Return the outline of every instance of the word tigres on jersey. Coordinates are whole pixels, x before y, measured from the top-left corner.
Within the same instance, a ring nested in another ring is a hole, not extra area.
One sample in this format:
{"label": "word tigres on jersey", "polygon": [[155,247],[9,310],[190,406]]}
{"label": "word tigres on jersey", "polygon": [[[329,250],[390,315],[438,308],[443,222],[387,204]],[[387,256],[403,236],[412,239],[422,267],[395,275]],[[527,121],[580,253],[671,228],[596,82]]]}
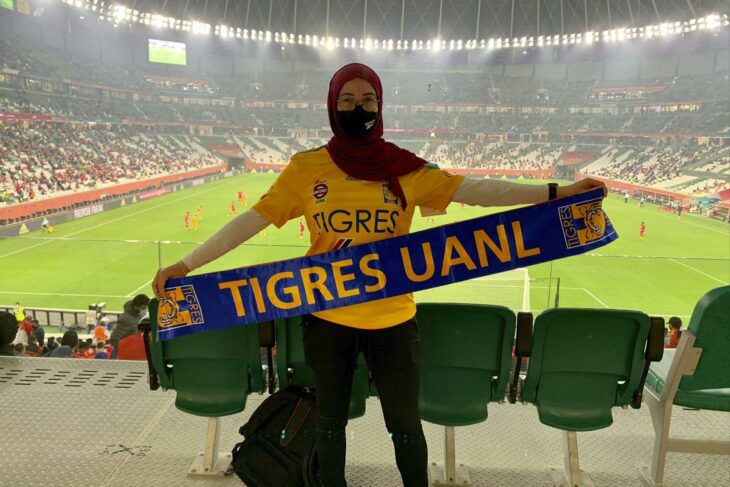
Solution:
{"label": "word tigres on jersey", "polygon": [[[409,206],[402,210],[400,200],[385,181],[363,181],[349,176],[337,167],[324,147],[296,154],[269,190],[255,206],[256,211],[279,228],[289,220],[304,216],[311,235],[311,246],[306,255],[318,254],[346,246],[362,244],[409,233],[416,205],[444,211],[463,177],[450,175],[430,164],[398,178]],[[397,325],[415,316],[415,305],[412,295],[408,294],[373,302],[318,312],[317,316],[332,322],[360,328],[376,329]]]}

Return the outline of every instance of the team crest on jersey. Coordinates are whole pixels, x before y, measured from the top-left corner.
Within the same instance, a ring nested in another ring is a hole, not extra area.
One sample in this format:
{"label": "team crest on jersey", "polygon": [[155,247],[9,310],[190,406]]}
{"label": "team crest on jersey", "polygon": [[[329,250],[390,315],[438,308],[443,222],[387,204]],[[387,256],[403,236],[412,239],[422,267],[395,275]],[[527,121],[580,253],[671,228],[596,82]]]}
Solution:
{"label": "team crest on jersey", "polygon": [[160,329],[167,329],[200,324],[204,323],[203,313],[193,286],[191,285],[185,285],[165,290],[166,298],[160,301],[158,312],[158,324]]}
{"label": "team crest on jersey", "polygon": [[560,216],[561,224],[567,249],[582,246],[601,239],[605,233],[607,223],[607,219],[601,207],[601,200],[597,199],[589,202],[559,207],[558,211]]}
{"label": "team crest on jersey", "polygon": [[329,190],[325,180],[317,180],[314,185],[312,194],[315,199],[315,204],[320,204],[325,202],[325,198]]}
{"label": "team crest on jersey", "polygon": [[389,182],[385,181],[381,183],[383,195],[383,199],[384,203],[388,204],[392,204],[399,205],[399,199],[397,195],[391,190]]}

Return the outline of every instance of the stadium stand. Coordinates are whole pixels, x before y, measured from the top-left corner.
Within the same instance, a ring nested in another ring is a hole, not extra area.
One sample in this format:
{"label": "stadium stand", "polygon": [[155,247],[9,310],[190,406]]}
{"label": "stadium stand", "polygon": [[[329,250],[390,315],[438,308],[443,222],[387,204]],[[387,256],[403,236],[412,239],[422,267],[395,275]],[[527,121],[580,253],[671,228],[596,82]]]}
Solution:
{"label": "stadium stand", "polygon": [[116,126],[112,129],[106,127],[44,122],[25,127],[14,123],[0,124],[0,191],[7,191],[10,197],[6,203],[19,202],[90,188],[94,188],[147,178],[157,175],[180,172],[190,169],[216,165],[218,161],[209,153],[201,153],[189,145],[169,136],[146,134],[131,127]]}

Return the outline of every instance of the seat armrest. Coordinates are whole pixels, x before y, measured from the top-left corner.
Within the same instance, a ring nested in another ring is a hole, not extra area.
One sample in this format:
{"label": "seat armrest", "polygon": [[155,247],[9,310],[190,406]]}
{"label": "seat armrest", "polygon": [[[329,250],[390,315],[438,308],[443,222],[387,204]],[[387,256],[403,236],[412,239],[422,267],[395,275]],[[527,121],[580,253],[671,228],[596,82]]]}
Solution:
{"label": "seat armrest", "polygon": [[646,344],[644,366],[642,373],[641,379],[637,387],[632,396],[631,407],[635,409],[640,409],[643,398],[643,392],[644,386],[649,370],[651,362],[660,362],[663,356],[664,348],[664,337],[665,323],[663,318],[659,317],[651,317],[651,324]]}
{"label": "seat armrest", "polygon": [[520,373],[522,368],[523,358],[531,356],[533,324],[533,317],[532,313],[526,312],[518,312],[517,317],[517,324],[515,346],[514,353],[516,357],[509,386],[508,399],[511,404],[515,403],[517,399]]}

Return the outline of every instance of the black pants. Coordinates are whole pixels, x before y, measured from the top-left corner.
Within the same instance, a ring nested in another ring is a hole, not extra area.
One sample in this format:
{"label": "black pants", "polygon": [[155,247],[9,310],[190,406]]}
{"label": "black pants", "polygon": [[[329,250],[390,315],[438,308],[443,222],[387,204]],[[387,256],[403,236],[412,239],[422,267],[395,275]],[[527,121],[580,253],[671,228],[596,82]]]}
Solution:
{"label": "black pants", "polygon": [[316,417],[317,439],[316,446],[319,457],[321,479],[324,487],[346,487],[345,477],[346,439],[345,433],[354,371],[358,354],[363,353],[377,389],[387,428],[394,444],[396,461],[405,487],[427,487],[427,447],[420,420],[418,406],[420,371],[420,339],[415,318],[394,327],[378,330],[361,330],[333,323],[308,314],[303,320],[303,337],[306,362],[314,370],[317,399]]}

